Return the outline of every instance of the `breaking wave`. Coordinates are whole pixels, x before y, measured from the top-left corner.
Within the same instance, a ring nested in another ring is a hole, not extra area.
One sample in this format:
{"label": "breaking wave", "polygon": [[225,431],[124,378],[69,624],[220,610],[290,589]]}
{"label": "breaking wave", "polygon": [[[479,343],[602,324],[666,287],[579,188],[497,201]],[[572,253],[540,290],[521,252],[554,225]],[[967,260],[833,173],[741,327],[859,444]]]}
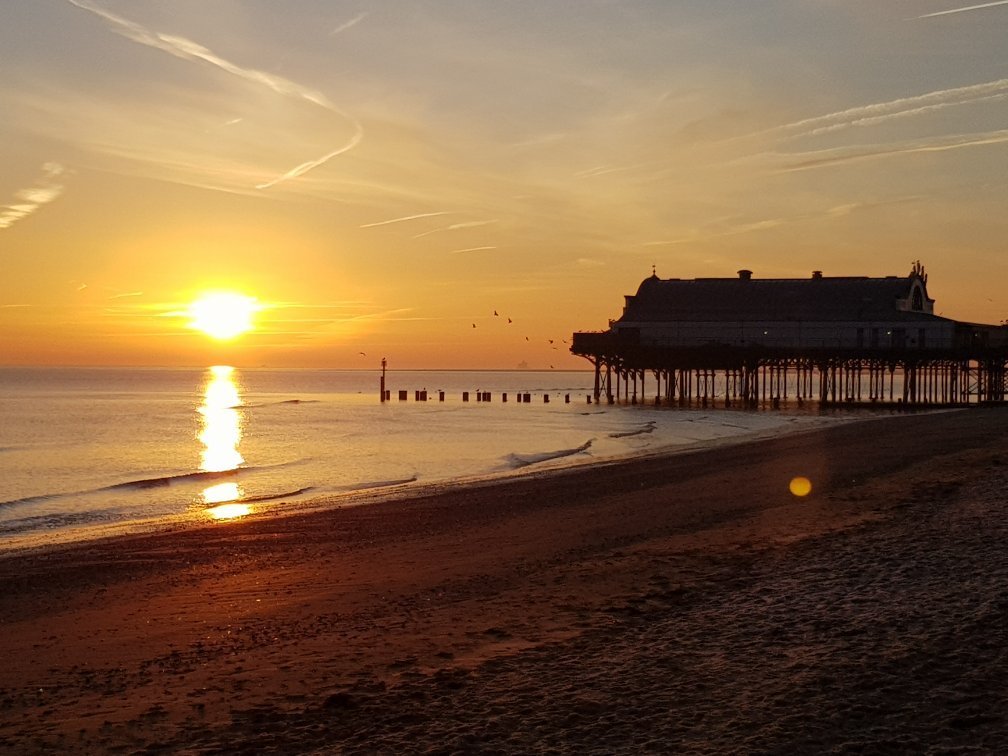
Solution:
{"label": "breaking wave", "polygon": [[525,454],[511,453],[504,458],[508,466],[514,469],[575,455],[586,451],[592,446],[593,440],[591,439],[578,447],[539,453]]}
{"label": "breaking wave", "polygon": [[609,434],[609,438],[624,438],[653,433],[656,428],[656,421],[650,421],[645,425],[638,429],[631,431],[613,433]]}

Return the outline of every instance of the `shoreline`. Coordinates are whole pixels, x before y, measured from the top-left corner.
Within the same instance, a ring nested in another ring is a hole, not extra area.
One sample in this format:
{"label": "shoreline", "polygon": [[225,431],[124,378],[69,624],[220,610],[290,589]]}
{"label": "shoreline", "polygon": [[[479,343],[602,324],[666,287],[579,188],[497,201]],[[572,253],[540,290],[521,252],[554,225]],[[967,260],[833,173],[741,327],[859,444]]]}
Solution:
{"label": "shoreline", "polygon": [[[7,667],[0,672],[0,741],[14,753],[55,748],[83,750],[314,750],[625,750],[826,749],[847,743],[884,748],[997,744],[1005,739],[1005,603],[989,592],[1006,577],[1004,485],[1008,485],[1008,411],[974,410],[878,417],[869,429],[857,422],[683,453],[565,469],[382,502],[95,541],[0,558],[0,616]],[[788,494],[787,482],[798,474],[812,479],[813,493],[803,500]]]}
{"label": "shoreline", "polygon": [[[145,520],[130,520],[104,525],[92,524],[18,534],[6,535],[0,543],[0,560],[33,552],[72,547],[77,544],[207,527],[222,527],[234,520],[255,520],[294,516],[337,508],[374,505],[388,501],[400,501],[460,490],[508,483],[528,477],[541,477],[589,467],[600,467],[645,461],[681,454],[701,453],[707,450],[817,431],[832,425],[866,422],[895,415],[890,412],[843,415],[843,410],[825,413],[794,410],[773,412],[775,417],[790,417],[794,425],[777,425],[766,428],[744,428],[741,433],[687,441],[667,441],[662,445],[616,455],[580,456],[600,438],[592,438],[581,448],[546,452],[544,459],[521,463],[495,470],[452,478],[415,479],[349,488],[333,492],[309,493],[302,499],[290,499],[294,494],[271,494],[263,499],[271,501],[275,509],[245,513],[233,517],[217,518],[210,514],[211,506],[197,510]],[[689,411],[707,414],[749,414],[749,410],[735,407],[702,409],[696,406]],[[235,504],[256,506],[258,499],[236,499]],[[646,431],[638,430],[625,433],[632,436]],[[115,483],[110,488],[130,485],[126,483]],[[929,412],[951,411],[943,407]],[[97,490],[86,493],[93,496],[102,493]],[[179,478],[200,473],[182,473]],[[734,427],[722,421],[721,426]]]}

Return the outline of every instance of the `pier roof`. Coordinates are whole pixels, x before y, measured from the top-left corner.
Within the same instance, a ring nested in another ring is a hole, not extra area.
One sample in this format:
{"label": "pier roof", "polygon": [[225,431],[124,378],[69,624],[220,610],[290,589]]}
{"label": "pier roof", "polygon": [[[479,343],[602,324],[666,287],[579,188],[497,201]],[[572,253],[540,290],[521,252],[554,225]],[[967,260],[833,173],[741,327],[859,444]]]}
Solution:
{"label": "pier roof", "polygon": [[[784,321],[829,321],[926,320],[943,319],[933,315],[933,302],[926,295],[926,278],[917,267],[908,277],[825,277],[817,272],[807,279],[756,279],[745,269],[735,278],[662,279],[655,274],[644,280],[635,295],[626,297],[626,305],[620,322],[727,321],[777,320]],[[915,299],[915,288],[921,293]]]}

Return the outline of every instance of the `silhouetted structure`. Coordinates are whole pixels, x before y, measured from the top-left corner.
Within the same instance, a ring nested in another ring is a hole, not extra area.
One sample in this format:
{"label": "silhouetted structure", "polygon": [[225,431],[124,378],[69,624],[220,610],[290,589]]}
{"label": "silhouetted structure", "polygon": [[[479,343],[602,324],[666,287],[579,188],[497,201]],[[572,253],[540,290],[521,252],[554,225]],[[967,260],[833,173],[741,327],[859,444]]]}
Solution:
{"label": "silhouetted structure", "polygon": [[635,295],[627,296],[623,314],[604,332],[574,332],[571,352],[590,360],[595,366],[595,401],[605,396],[610,403],[622,398],[633,403],[644,398],[646,373],[655,375],[655,402],[723,401],[751,406],[768,401],[774,406],[793,398],[799,402],[817,398],[822,404],[887,403],[906,405],[936,404],[951,405],[1006,401],[1008,326],[960,322],[935,315],[923,266],[917,261],[908,277],[825,277],[817,270],[807,279],[754,279],[751,270],[739,270],[737,278],[661,279],[655,274],[643,281]]}

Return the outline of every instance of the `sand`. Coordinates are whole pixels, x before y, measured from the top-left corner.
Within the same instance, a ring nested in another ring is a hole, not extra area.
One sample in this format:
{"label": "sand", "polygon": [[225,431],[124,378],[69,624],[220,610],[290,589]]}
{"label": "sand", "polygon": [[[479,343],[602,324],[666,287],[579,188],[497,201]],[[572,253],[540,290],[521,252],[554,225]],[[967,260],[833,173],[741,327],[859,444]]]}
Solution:
{"label": "sand", "polygon": [[[634,753],[999,751],[1008,740],[1008,409],[971,410],[922,415],[888,416],[781,438],[436,493],[414,499],[272,519],[256,519],[179,532],[129,537],[0,558],[0,747],[4,752],[231,753],[481,752]],[[787,482],[799,474],[813,481],[811,496],[791,496]]]}

